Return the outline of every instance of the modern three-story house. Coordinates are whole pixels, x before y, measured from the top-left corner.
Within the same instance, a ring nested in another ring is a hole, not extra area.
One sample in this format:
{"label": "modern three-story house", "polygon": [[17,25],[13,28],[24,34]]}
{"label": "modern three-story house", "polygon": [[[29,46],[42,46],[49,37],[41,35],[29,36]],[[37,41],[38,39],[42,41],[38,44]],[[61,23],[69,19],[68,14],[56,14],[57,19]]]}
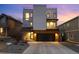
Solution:
{"label": "modern three-story house", "polygon": [[23,12],[23,34],[24,32],[23,37],[25,41],[61,41],[60,38],[59,29],[58,31],[57,24],[57,20],[58,22],[57,15],[57,8],[47,8],[47,6],[45,5],[33,5],[33,9],[24,9]]}

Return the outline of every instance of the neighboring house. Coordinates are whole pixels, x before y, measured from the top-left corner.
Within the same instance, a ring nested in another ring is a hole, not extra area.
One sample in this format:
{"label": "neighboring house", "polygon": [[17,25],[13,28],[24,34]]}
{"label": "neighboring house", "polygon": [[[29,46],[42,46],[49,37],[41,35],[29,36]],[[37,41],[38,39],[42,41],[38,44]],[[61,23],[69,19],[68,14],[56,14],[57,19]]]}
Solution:
{"label": "neighboring house", "polygon": [[23,29],[24,33],[23,37],[25,41],[61,41],[59,31],[57,27],[57,20],[58,22],[57,15],[57,8],[47,8],[46,5],[33,5],[33,9],[24,9],[23,12]]}
{"label": "neighboring house", "polygon": [[[79,16],[78,16],[74,18],[58,26],[58,27],[60,30],[63,36],[65,36],[67,37],[63,39],[69,40],[67,39],[74,41],[79,41]],[[65,35],[63,33],[64,31]]]}
{"label": "neighboring house", "polygon": [[22,23],[19,21],[10,16],[3,14],[1,14],[0,17],[0,38],[5,37],[12,37],[18,39],[18,38],[21,39],[22,35]]}

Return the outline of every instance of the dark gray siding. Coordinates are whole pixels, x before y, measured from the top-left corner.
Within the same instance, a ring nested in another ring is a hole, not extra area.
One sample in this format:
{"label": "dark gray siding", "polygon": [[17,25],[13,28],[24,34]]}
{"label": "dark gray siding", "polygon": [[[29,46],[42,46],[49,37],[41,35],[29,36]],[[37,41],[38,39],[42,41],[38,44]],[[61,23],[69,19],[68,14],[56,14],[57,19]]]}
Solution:
{"label": "dark gray siding", "polygon": [[67,22],[63,24],[58,26],[58,27],[60,30],[61,32],[63,29],[66,34],[68,38],[69,39],[75,41],[79,41],[79,16],[77,17],[76,17]]}

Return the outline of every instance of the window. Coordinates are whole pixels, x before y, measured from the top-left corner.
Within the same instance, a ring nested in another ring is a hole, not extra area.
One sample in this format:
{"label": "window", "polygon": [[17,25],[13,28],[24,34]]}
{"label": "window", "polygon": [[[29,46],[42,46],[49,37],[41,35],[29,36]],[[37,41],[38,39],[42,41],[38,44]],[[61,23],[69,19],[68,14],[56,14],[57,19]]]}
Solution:
{"label": "window", "polygon": [[51,17],[50,16],[50,14],[47,14],[47,18]]}
{"label": "window", "polygon": [[55,29],[56,27],[56,23],[54,21],[53,25]]}
{"label": "window", "polygon": [[55,28],[56,26],[55,22],[50,22],[50,28]]}
{"label": "window", "polygon": [[29,13],[25,13],[25,20],[29,20],[30,17]]}
{"label": "window", "polygon": [[30,17],[32,17],[32,13],[31,12]]}
{"label": "window", "polygon": [[33,25],[31,21],[30,23],[31,27]]}
{"label": "window", "polygon": [[26,19],[24,20],[28,20],[30,19]]}
{"label": "window", "polygon": [[47,22],[47,29],[55,29],[56,27],[56,23],[54,22]]}
{"label": "window", "polygon": [[69,23],[67,23],[67,27],[69,27]]}
{"label": "window", "polygon": [[53,18],[57,18],[57,16],[54,12],[53,17]]}
{"label": "window", "polygon": [[55,24],[54,23],[54,22],[50,22],[50,26]]}
{"label": "window", "polygon": [[48,23],[50,22],[47,22],[47,26],[48,28],[50,24]]}

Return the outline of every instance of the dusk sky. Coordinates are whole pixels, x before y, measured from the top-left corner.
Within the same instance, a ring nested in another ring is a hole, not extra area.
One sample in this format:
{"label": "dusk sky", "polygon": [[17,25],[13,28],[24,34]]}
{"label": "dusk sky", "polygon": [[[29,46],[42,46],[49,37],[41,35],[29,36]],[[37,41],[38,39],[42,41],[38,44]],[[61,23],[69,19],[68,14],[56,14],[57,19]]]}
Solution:
{"label": "dusk sky", "polygon": [[[79,16],[79,4],[50,4],[48,5],[47,3],[47,8],[57,8],[58,10],[58,16],[59,22],[58,20],[58,25],[63,23],[77,16]],[[0,4],[0,14],[3,13],[11,16],[21,21],[22,21],[23,17],[23,8],[30,9],[34,8],[33,7],[33,5],[31,4],[11,4],[13,5],[9,4]]]}

